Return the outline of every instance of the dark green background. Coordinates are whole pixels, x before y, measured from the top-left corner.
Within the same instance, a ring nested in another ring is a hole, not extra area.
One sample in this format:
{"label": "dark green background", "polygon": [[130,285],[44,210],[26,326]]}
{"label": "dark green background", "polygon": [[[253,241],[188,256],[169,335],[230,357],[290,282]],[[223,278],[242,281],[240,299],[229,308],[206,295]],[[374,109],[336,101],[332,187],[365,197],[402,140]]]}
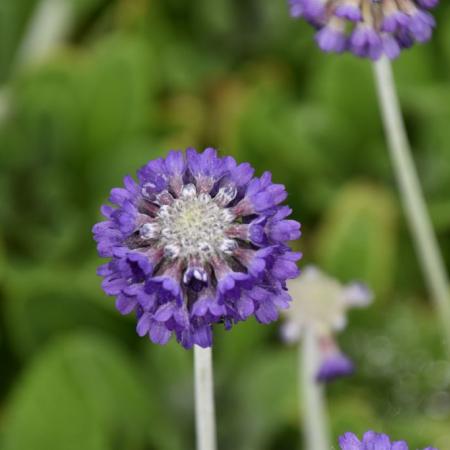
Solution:
{"label": "dark green background", "polygon": [[[100,264],[91,235],[91,226],[100,219],[98,208],[125,174],[172,148],[213,146],[255,166],[259,174],[269,168],[276,182],[286,183],[295,217],[303,223],[303,235],[298,246],[304,253],[302,264],[315,263],[342,280],[364,279],[376,292],[376,302],[368,310],[351,312],[349,328],[339,337],[343,349],[357,362],[358,373],[327,388],[334,439],[345,430],[359,432],[372,428],[409,440],[412,448],[433,444],[443,450],[450,449],[450,365],[443,352],[441,334],[427,294],[400,207],[378,113],[370,63],[350,56],[328,56],[317,51],[310,26],[289,19],[285,0],[70,0],[75,14],[66,44],[43,63],[12,72],[14,57],[36,2],[32,0],[0,0],[0,82],[13,91],[9,118],[0,125],[0,449],[7,450],[187,450],[194,448],[192,381],[192,354],[173,343],[161,348],[135,335],[133,317],[122,318],[102,291],[94,269]],[[250,319],[228,333],[217,328],[214,350],[220,450],[283,450],[301,447],[296,382],[296,350],[280,343],[278,324],[263,326]],[[450,6],[444,0],[436,12],[438,27],[432,42],[404,53],[394,66],[405,117],[433,220],[448,263],[450,259]]]}

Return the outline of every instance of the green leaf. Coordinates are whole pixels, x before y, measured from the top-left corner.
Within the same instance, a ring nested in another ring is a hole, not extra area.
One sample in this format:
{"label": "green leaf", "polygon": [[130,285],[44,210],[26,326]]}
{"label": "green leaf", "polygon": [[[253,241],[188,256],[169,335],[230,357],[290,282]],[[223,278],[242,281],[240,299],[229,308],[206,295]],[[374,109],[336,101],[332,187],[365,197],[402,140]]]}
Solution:
{"label": "green leaf", "polygon": [[[345,146],[349,146],[349,142],[360,142],[364,139],[377,135],[381,129],[381,123],[378,111],[373,77],[370,65],[364,60],[358,60],[352,55],[347,55],[331,58],[326,55],[320,59],[321,65],[312,82],[312,92],[325,108],[340,112],[349,132]],[[339,147],[339,151],[346,149]]]}
{"label": "green leaf", "polygon": [[393,269],[396,253],[396,212],[397,206],[390,191],[380,186],[376,186],[363,183],[353,183],[346,186],[337,194],[330,207],[325,214],[317,236],[317,259],[320,266],[326,271],[344,281],[348,281],[356,279],[366,282],[378,294],[384,294],[391,286]]}
{"label": "green leaf", "polygon": [[3,450],[78,450],[143,449],[146,437],[146,430],[150,427],[157,427],[157,417],[156,406],[149,401],[148,394],[131,360],[120,347],[96,334],[76,334],[59,339],[43,350],[18,381],[5,412]]}
{"label": "green leaf", "polygon": [[22,268],[8,271],[5,283],[5,291],[4,312],[6,319],[6,329],[14,350],[17,355],[24,358],[35,352],[51,338],[61,333],[81,327],[107,331],[117,335],[126,336],[127,331],[134,336],[134,326],[131,322],[131,318],[124,318],[114,310],[114,300],[103,293],[100,286],[100,279],[95,273],[95,267],[88,263],[84,270],[65,269],[60,267],[45,265],[31,269]]}
{"label": "green leaf", "polygon": [[[234,374],[232,385],[228,384],[225,395],[219,399],[219,405],[228,409],[228,416],[223,419],[222,430],[228,430],[221,435],[223,440],[229,442],[229,448],[240,448],[248,450],[258,450],[264,448],[271,448],[266,444],[276,431],[286,423],[298,421],[298,399],[296,381],[296,353],[288,350],[271,351],[267,349],[257,353],[245,361],[241,367],[241,371]],[[230,392],[236,396],[230,398]]]}

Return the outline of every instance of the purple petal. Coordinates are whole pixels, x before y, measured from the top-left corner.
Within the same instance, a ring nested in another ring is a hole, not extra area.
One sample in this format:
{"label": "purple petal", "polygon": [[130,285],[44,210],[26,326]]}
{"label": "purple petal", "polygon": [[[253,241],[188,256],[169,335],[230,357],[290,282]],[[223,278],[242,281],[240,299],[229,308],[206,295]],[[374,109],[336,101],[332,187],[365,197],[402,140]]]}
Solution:
{"label": "purple petal", "polygon": [[102,284],[102,288],[106,294],[112,296],[119,295],[126,286],[126,282],[123,278],[112,279],[109,277],[103,280]]}
{"label": "purple petal", "polygon": [[391,450],[408,450],[408,446],[406,442],[404,441],[397,441],[392,443]]}
{"label": "purple petal", "polygon": [[142,337],[146,335],[149,331],[152,321],[150,314],[143,314],[140,318],[137,324],[136,331],[138,335]]}
{"label": "purple petal", "polygon": [[321,382],[329,382],[341,377],[344,377],[350,375],[354,372],[354,366],[351,360],[343,354],[339,352],[336,352],[326,357],[322,363],[316,376],[316,379]]}
{"label": "purple petal", "polygon": [[205,325],[195,329],[193,333],[193,338],[194,344],[196,344],[203,348],[211,347],[213,338],[211,326]]}
{"label": "purple petal", "polygon": [[271,223],[268,232],[269,237],[274,241],[281,242],[299,239],[300,235],[300,223],[294,220],[282,220],[277,222]]}
{"label": "purple petal", "polygon": [[339,437],[339,444],[341,448],[341,450],[364,450],[362,443],[359,440],[353,433],[348,432],[343,435]]}
{"label": "purple petal", "polygon": [[316,35],[316,41],[319,46],[323,51],[327,52],[342,53],[346,48],[347,38],[341,31],[337,30],[330,26],[328,26],[321,29]]}
{"label": "purple petal", "polygon": [[362,20],[362,16],[361,11],[359,7],[353,4],[347,4],[343,3],[343,4],[338,5],[336,9],[335,10],[335,15],[341,18],[347,19],[354,22],[357,22]]}
{"label": "purple petal", "polygon": [[167,329],[165,325],[159,322],[153,322],[150,326],[150,331],[149,336],[152,342],[157,344],[164,345],[169,341],[172,333],[171,331]]}
{"label": "purple petal", "polygon": [[267,324],[272,322],[278,319],[278,312],[274,304],[270,301],[264,301],[259,304],[257,311],[256,309],[255,315],[258,321],[262,323]]}
{"label": "purple petal", "polygon": [[172,175],[182,175],[185,170],[185,166],[186,166],[183,153],[180,151],[175,151],[171,150],[168,154],[165,160],[165,166],[168,173]]}
{"label": "purple petal", "polygon": [[157,321],[161,322],[165,322],[169,320],[173,315],[175,312],[177,308],[175,303],[171,302],[172,303],[167,303],[163,305],[158,308],[154,315],[154,319]]}
{"label": "purple petal", "polygon": [[367,431],[363,436],[362,442],[363,442],[365,450],[390,450],[390,441],[387,435],[377,433],[373,431]]}
{"label": "purple petal", "polygon": [[432,15],[426,12],[417,10],[411,17],[408,28],[410,32],[413,36],[418,42],[425,42],[430,39],[433,29],[435,25],[435,21]]}
{"label": "purple petal", "polygon": [[393,59],[397,58],[400,54],[401,50],[400,46],[397,40],[392,36],[386,35],[387,36],[383,36],[383,46],[384,52],[388,58],[392,60]]}
{"label": "purple petal", "polygon": [[242,320],[244,320],[254,313],[255,309],[255,306],[253,300],[249,297],[243,294],[236,302],[236,308],[239,315]]}
{"label": "purple petal", "polygon": [[135,297],[131,297],[126,295],[121,294],[117,296],[116,303],[116,308],[122,315],[126,315],[133,311],[137,305],[137,301]]}

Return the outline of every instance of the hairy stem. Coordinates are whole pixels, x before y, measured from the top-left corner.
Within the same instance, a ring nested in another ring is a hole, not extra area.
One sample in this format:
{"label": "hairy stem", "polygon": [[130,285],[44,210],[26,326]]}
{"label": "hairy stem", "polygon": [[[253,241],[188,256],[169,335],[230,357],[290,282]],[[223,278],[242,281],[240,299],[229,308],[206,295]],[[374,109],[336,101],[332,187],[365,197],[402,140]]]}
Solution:
{"label": "hairy stem", "polygon": [[215,409],[214,404],[213,374],[212,363],[212,348],[201,348],[195,344],[194,349],[195,383],[196,428],[197,440],[197,450],[216,450],[217,447],[216,440]]}
{"label": "hairy stem", "polygon": [[319,355],[318,341],[316,336],[312,330],[305,329],[304,335],[299,347],[299,386],[301,386],[300,393],[300,403],[302,406],[303,428],[305,439],[305,450],[330,450],[331,448],[326,409],[323,386],[315,381],[316,375],[318,371],[320,362]]}
{"label": "hairy stem", "polygon": [[447,271],[444,262],[426,205],[412,156],[400,108],[391,66],[388,59],[383,58],[374,64],[374,70],[381,111],[391,157],[400,191],[401,198],[406,216],[426,282],[438,313],[443,330],[446,349],[450,352],[450,303]]}
{"label": "hairy stem", "polygon": [[[15,55],[11,70],[12,76],[24,69],[43,60],[62,43],[71,28],[73,17],[73,5],[67,0],[41,0],[36,7],[27,27],[24,35]],[[12,100],[9,86],[0,86],[0,126],[4,123],[10,113]]]}

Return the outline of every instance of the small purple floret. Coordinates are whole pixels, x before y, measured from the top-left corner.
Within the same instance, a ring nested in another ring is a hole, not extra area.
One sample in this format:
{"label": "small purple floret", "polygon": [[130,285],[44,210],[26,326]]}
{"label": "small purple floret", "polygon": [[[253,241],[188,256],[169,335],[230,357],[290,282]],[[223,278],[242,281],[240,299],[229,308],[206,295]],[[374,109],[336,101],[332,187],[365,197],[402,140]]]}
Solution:
{"label": "small purple floret", "polygon": [[383,42],[383,46],[384,52],[389,59],[394,59],[398,57],[400,53],[401,49],[399,44],[397,40],[393,37],[389,35],[386,35],[382,37]]}
{"label": "small purple floret", "polygon": [[425,42],[431,38],[432,32],[435,25],[435,21],[432,15],[426,12],[420,11],[419,10],[411,16],[408,28],[414,39],[420,42]]}
{"label": "small purple floret", "polygon": [[383,52],[383,45],[381,37],[372,29],[366,26],[358,26],[353,33],[350,39],[350,50],[356,55],[362,57],[367,57],[373,60],[379,59]]}
{"label": "small purple floret", "polygon": [[339,378],[351,375],[354,371],[354,365],[352,361],[345,355],[338,351],[329,355],[323,360],[318,372],[316,376],[317,381],[324,382],[330,382],[338,378]]}
{"label": "small purple floret", "polygon": [[403,28],[407,28],[410,21],[410,17],[405,13],[400,11],[397,11],[393,13],[384,17],[384,19],[382,23],[381,30],[382,31],[390,33],[395,33]]}
{"label": "small purple floret", "polygon": [[316,40],[319,46],[323,51],[327,52],[342,53],[346,48],[346,38],[344,34],[338,30],[334,29],[331,27],[323,27],[316,35]]}
{"label": "small purple floret", "polygon": [[335,10],[335,15],[338,17],[354,22],[358,22],[362,20],[362,16],[360,8],[354,5],[350,4],[345,4],[345,3],[337,6]]}
{"label": "small purple floret", "polygon": [[325,2],[322,0],[303,0],[304,11],[303,13],[306,18],[316,23],[321,21],[326,15],[326,11]]}
{"label": "small purple floret", "polygon": [[304,12],[304,6],[302,1],[300,0],[289,0],[290,13],[292,17],[297,18],[302,17]]}

